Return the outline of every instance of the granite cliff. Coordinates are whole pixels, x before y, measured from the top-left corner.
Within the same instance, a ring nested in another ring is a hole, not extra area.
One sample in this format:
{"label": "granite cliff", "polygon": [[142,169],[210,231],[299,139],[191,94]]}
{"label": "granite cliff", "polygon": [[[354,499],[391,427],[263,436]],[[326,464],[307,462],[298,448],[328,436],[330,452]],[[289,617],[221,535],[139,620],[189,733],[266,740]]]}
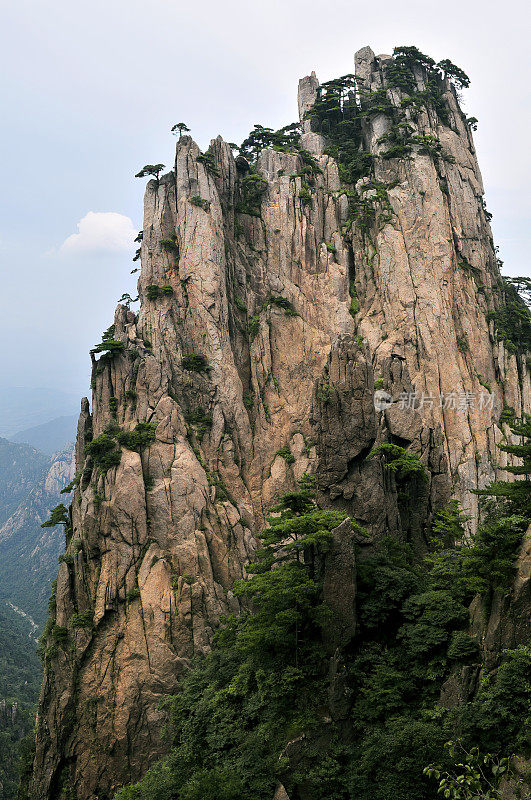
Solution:
{"label": "granite cliff", "polygon": [[[232,587],[256,553],[256,533],[264,527],[268,509],[305,474],[316,475],[319,506],[342,511],[370,533],[368,548],[390,534],[424,554],[432,515],[456,497],[469,516],[469,534],[476,530],[479,510],[474,490],[503,475],[504,457],[496,446],[512,437],[505,421],[530,409],[530,387],[527,360],[501,323],[505,300],[469,121],[459,107],[456,74],[410,59],[408,72],[399,57],[376,56],[367,46],[355,55],[355,78],[320,86],[314,73],[299,82],[300,131],[279,132],[276,138],[258,127],[238,157],[219,136],[204,154],[188,135],[178,140],[173,171],[147,183],[145,198],[138,313],[120,304],[113,325],[92,356],[92,408],[83,400],[76,447],[76,484],[69,513],[66,556],[60,566],[52,618],[46,632],[45,674],[39,706],[32,797],[57,799],[68,788],[78,800],[109,797],[121,786],[139,778],[166,746],[161,735],[166,718],[158,700],[175,691],[191,656],[208,652],[222,616],[240,609]],[[325,570],[330,606],[338,608],[334,645],[345,643],[355,630],[355,558],[338,543]],[[414,497],[404,498],[383,458],[368,457],[375,445],[391,443],[417,455],[429,476]],[[345,120],[354,131],[349,144],[340,133]]]}

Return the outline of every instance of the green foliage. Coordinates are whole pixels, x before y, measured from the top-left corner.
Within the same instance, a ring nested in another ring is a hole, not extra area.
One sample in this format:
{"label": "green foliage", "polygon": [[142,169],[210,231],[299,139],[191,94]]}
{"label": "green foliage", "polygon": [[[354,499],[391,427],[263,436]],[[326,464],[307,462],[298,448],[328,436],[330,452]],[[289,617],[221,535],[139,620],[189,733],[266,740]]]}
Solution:
{"label": "green foliage", "polygon": [[130,450],[140,452],[145,448],[155,441],[157,424],[156,422],[139,422],[132,431],[121,431],[117,432],[116,437],[120,444]]}
{"label": "green foliage", "polygon": [[287,316],[297,316],[297,313],[293,307],[292,303],[288,299],[281,296],[271,296],[267,302],[281,309],[285,312]]}
{"label": "green foliage", "polygon": [[349,312],[354,320],[356,316],[360,309],[360,306],[356,291],[354,282],[350,280],[349,287],[350,303]]}
{"label": "green foliage", "polygon": [[28,750],[27,741],[32,738],[36,707],[42,675],[41,663],[35,653],[35,646],[26,629],[3,603],[0,612],[0,700],[5,701],[5,713],[0,713],[0,800],[12,800],[17,797],[19,757],[20,749]]}
{"label": "green foliage", "polygon": [[470,636],[468,632],[464,631],[455,631],[452,636],[448,649],[448,658],[453,660],[464,661],[471,659],[477,661],[478,655],[478,642],[474,637]]}
{"label": "green foliage", "polygon": [[256,124],[239,149],[241,156],[247,159],[249,163],[255,163],[263,148],[270,147],[279,150],[288,152],[297,147],[298,145],[300,133],[300,126],[297,122],[276,131],[258,124]]}
{"label": "green foliage", "polygon": [[140,597],[140,591],[138,587],[139,586],[134,586],[127,592],[126,597],[126,602],[129,603],[133,602]]}
{"label": "green foliage", "polygon": [[217,167],[213,153],[207,151],[204,153],[199,155],[196,159],[197,162],[203,164],[208,172],[214,176],[219,177],[220,173]]}
{"label": "green foliage", "polygon": [[[410,659],[413,670],[420,669],[419,678],[424,675],[428,678],[440,667],[441,676],[447,648],[453,631],[468,621],[468,610],[445,590],[431,589],[408,598],[404,603],[401,611],[404,622],[398,633],[398,637],[402,640],[406,656]],[[429,671],[426,676],[426,665]]]}
{"label": "green foliage", "polygon": [[123,351],[125,346],[124,342],[116,340],[110,339],[104,340],[93,348],[92,348],[90,352],[95,354],[99,353],[103,353],[111,357],[115,356]]}
{"label": "green foliage", "polygon": [[78,613],[74,613],[70,619],[70,624],[72,628],[93,628],[93,621],[94,613],[93,609],[89,609],[85,611]]}
{"label": "green foliage", "polygon": [[132,298],[132,296],[128,293],[123,293],[121,297],[119,298],[118,303],[122,304],[122,303],[129,309],[131,303],[135,303],[139,300],[139,296]]}
{"label": "green foliage", "polygon": [[531,352],[531,313],[526,301],[519,295],[519,290],[525,291],[525,286],[519,278],[514,279],[502,278],[499,288],[499,306],[496,311],[490,313],[488,318],[493,320],[497,332],[498,338],[502,340],[507,350],[512,353],[519,352]]}
{"label": "green foliage", "polygon": [[495,518],[485,522],[480,528],[474,540],[473,545],[463,556],[463,562],[466,573],[469,577],[469,585],[473,590],[483,593],[507,589],[515,573],[516,563],[516,558],[522,543],[523,536],[529,524],[529,518],[519,515],[513,515]]}
{"label": "green foliage", "polygon": [[146,295],[149,300],[153,301],[162,296],[172,296],[174,292],[173,293],[173,288],[169,285],[164,285],[160,286],[153,284],[146,286]]}
{"label": "green foliage", "polygon": [[507,754],[515,752],[526,752],[529,747],[529,732],[531,728],[531,647],[522,645],[512,650],[504,650],[497,670],[492,673],[482,683],[476,696],[468,705],[461,719],[461,729],[468,742],[473,742],[486,751]]}
{"label": "green foliage", "polygon": [[247,312],[247,306],[243,300],[239,295],[235,294],[234,298],[235,304],[238,309],[243,312]]}
{"label": "green foliage", "polygon": [[277,451],[276,455],[278,455],[285,459],[288,464],[295,463],[295,458],[292,453],[288,445],[285,445]]}
{"label": "green foliage", "polygon": [[250,341],[252,342],[256,336],[259,330],[260,324],[260,319],[259,315],[254,315],[249,318],[248,323],[248,329]]}
{"label": "green foliage", "polygon": [[178,239],[177,234],[173,233],[167,238],[161,239],[160,243],[163,249],[172,254],[178,259],[179,257],[179,250]]}
{"label": "green foliage", "polygon": [[452,762],[450,769],[446,770],[441,765],[430,765],[424,768],[423,773],[438,782],[438,793],[449,800],[502,800],[503,794],[500,789],[500,782],[503,776],[508,774],[511,770],[511,762],[509,757],[501,758],[488,754],[484,755],[477,746],[467,750],[460,739],[445,744]]}
{"label": "green foliage", "polygon": [[511,432],[515,435],[521,437],[520,444],[505,444],[499,445],[499,449],[514,456],[522,461],[521,465],[508,465],[505,470],[517,476],[523,476],[525,480],[518,480],[511,482],[495,482],[481,490],[476,490],[476,494],[489,496],[497,498],[506,504],[510,515],[522,515],[527,519],[531,519],[531,417],[527,414],[523,420],[508,421]]}
{"label": "green foliage", "polygon": [[451,500],[448,506],[436,512],[432,523],[430,541],[431,549],[435,551],[440,550],[446,547],[450,547],[463,540],[465,535],[465,523],[471,518],[467,515],[462,515],[457,500]]}
{"label": "green foliage", "polygon": [[[506,591],[514,571],[515,556],[531,516],[528,476],[531,468],[530,423],[527,419],[511,424],[521,443],[502,447],[524,463],[510,468],[521,481],[492,484],[480,493],[491,495],[493,508],[473,540],[463,536],[467,519],[455,501],[435,513],[429,534],[430,553],[421,560],[410,545],[387,537],[357,558],[356,636],[341,653],[341,676],[331,679],[331,661],[324,633],[334,621],[323,601],[324,568],[333,530],[344,518],[343,512],[318,508],[314,476],[303,475],[298,490],[286,493],[271,511],[267,527],[259,534],[260,548],[246,580],[236,582],[234,593],[241,600],[239,616],[231,615],[219,629],[211,655],[196,660],[181,682],[179,693],[171,701],[171,750],[137,785],[120,790],[118,800],[190,800],[249,800],[272,797],[279,779],[290,796],[326,800],[432,800],[437,790],[432,779],[446,781],[440,794],[458,800],[498,799],[495,793],[478,795],[474,746],[494,755],[482,763],[503,768],[511,752],[524,752],[531,721],[531,649],[524,647],[502,653],[493,671],[483,665],[483,678],[475,698],[449,711],[439,705],[442,686],[454,670],[464,664],[476,670],[481,665],[477,642],[469,633],[469,604],[476,590],[486,595],[499,587]],[[391,443],[373,449],[395,475],[398,486],[425,486],[426,469],[416,454]],[[347,708],[339,724],[334,722],[329,703],[339,685]],[[463,760],[455,764],[456,751],[446,752],[443,744],[456,734],[463,738]],[[283,755],[287,743],[295,741],[303,754],[300,760]]]}
{"label": "green foliage", "polygon": [[456,338],[456,342],[458,351],[464,354],[469,352],[469,348],[468,339],[465,333],[464,335],[458,335]]}
{"label": "green foliage", "polygon": [[250,172],[243,177],[240,182],[240,186],[241,202],[237,203],[235,209],[239,213],[244,213],[253,216],[260,216],[260,205],[263,194],[267,191],[268,185],[267,180],[258,173],[254,172]]}
{"label": "green foliage", "polygon": [[85,453],[91,456],[94,464],[102,473],[106,473],[110,469],[119,465],[121,458],[121,452],[117,445],[115,438],[111,435],[107,433],[103,433],[98,437],[89,442],[85,446]]}
{"label": "green foliage", "polygon": [[510,424],[514,421],[516,414],[514,408],[510,406],[504,406],[499,419],[500,423],[506,423]]}
{"label": "green foliage", "polygon": [[146,287],[146,295],[148,299],[152,301],[156,300],[159,296],[159,288],[157,285],[151,284]]}
{"label": "green foliage", "polygon": [[202,441],[205,433],[211,428],[213,420],[212,418],[212,414],[206,412],[201,408],[196,409],[196,410],[185,415],[186,422],[193,426],[195,434],[199,442]]}
{"label": "green foliage", "polygon": [[160,173],[165,165],[160,163],[154,165],[148,164],[143,167],[135,176],[139,178],[153,176],[158,183]]}
{"label": "green foliage", "polygon": [[191,131],[190,129],[184,122],[180,122],[172,126],[171,131],[174,135],[178,135],[179,141],[181,138],[183,133]]}
{"label": "green foliage", "polygon": [[463,70],[458,67],[449,60],[445,59],[437,63],[437,66],[450,81],[459,89],[464,88],[468,88],[470,84],[470,80]]}
{"label": "green foliage", "polygon": [[318,399],[321,403],[326,404],[331,400],[333,390],[327,378],[322,378],[319,382],[316,393]]}
{"label": "green foliage", "polygon": [[68,494],[74,490],[79,484],[81,477],[81,473],[77,473],[74,477],[71,482],[60,491],[60,494]]}
{"label": "green foliage", "polygon": [[356,85],[354,76],[347,75],[322,84],[319,88],[317,100],[306,116],[312,123],[312,128],[325,135],[329,141],[326,153],[337,160],[341,180],[347,183],[354,183],[360,178],[369,174],[372,168],[373,156],[369,153],[363,151],[361,120],[356,104],[353,100],[353,91]]}
{"label": "green foliage", "polygon": [[50,527],[54,527],[59,524],[67,526],[69,525],[69,516],[68,511],[63,504],[60,504],[50,511],[50,518],[40,525],[44,528]]}
{"label": "green foliage", "polygon": [[391,444],[383,444],[373,448],[368,457],[374,457],[380,454],[384,455],[385,459],[386,467],[394,472],[398,481],[402,482],[414,477],[419,479],[423,482],[427,482],[427,471],[417,455],[397,445]]}
{"label": "green foliage", "polygon": [[50,634],[52,640],[57,643],[60,647],[64,648],[68,641],[68,630],[66,627],[53,624]]}
{"label": "green foliage", "polygon": [[207,213],[210,209],[211,204],[209,200],[202,198],[198,196],[193,196],[189,199],[191,204],[202,209]]}
{"label": "green foliage", "polygon": [[202,354],[192,353],[183,355],[181,365],[184,370],[198,372],[208,371],[210,369],[206,357]]}

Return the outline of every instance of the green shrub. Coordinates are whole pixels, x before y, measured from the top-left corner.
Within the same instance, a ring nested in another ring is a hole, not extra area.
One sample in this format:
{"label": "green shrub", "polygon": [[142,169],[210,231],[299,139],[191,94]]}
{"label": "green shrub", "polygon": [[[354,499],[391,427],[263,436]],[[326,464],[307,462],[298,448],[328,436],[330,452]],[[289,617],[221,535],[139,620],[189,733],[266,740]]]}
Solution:
{"label": "green shrub", "polygon": [[210,369],[206,357],[202,354],[192,353],[190,354],[183,355],[181,365],[184,370],[198,372],[208,371]]}
{"label": "green shrub", "polygon": [[126,599],[127,603],[129,603],[133,602],[140,597],[140,591],[138,587],[139,586],[136,586],[132,588],[127,592]]}
{"label": "green shrub", "polygon": [[245,312],[247,311],[247,307],[245,303],[242,299],[241,297],[236,294],[235,293],[234,300],[237,307],[240,311]]}
{"label": "green shrub", "polygon": [[458,351],[464,354],[465,353],[469,352],[469,348],[468,339],[465,333],[464,335],[458,335],[456,339],[457,347]]}
{"label": "green shrub", "polygon": [[91,608],[83,612],[73,614],[70,619],[70,623],[73,628],[93,628],[93,622],[94,612]]}
{"label": "green shrub", "polygon": [[397,480],[404,481],[414,477],[420,478],[423,482],[427,482],[427,471],[417,455],[397,445],[391,444],[383,444],[374,448],[369,455],[370,458],[380,454],[384,455],[385,459],[386,467],[391,470],[396,474]]}
{"label": "green shrub", "polygon": [[528,518],[518,515],[512,515],[490,520],[486,522],[480,527],[471,547],[463,556],[463,562],[471,590],[483,593],[498,590],[506,590],[510,585],[515,574],[517,556],[521,546],[524,534],[529,524]]}
{"label": "green shrub", "polygon": [[259,330],[260,324],[260,317],[257,315],[250,317],[248,324],[248,328],[250,340],[252,342],[256,336]]}
{"label": "green shrub", "polygon": [[277,451],[276,455],[278,455],[285,459],[288,464],[295,463],[295,458],[292,453],[288,445],[286,445]]}
{"label": "green shrub", "polygon": [[173,254],[178,258],[179,256],[179,251],[178,240],[177,235],[173,233],[174,234],[170,234],[169,238],[161,239],[160,243],[163,249]]}
{"label": "green shrub", "polygon": [[196,161],[203,164],[208,172],[214,176],[219,177],[220,173],[217,167],[213,153],[207,151],[196,158]]}
{"label": "green shrub", "polygon": [[196,409],[196,410],[185,415],[185,421],[194,427],[196,438],[197,436],[198,441],[202,441],[205,433],[211,428],[213,420],[212,415],[206,412],[201,408]]}
{"label": "green shrub", "polygon": [[207,213],[210,209],[211,202],[198,196],[194,196],[189,199],[191,204],[202,209]]}
{"label": "green shrub", "polygon": [[139,422],[132,431],[120,431],[116,434],[119,443],[128,449],[133,451],[140,452],[145,448],[155,441],[157,424],[156,422]]}
{"label": "green shrub", "polygon": [[159,297],[160,293],[160,289],[158,285],[153,284],[146,286],[146,295],[149,300],[154,301]]}
{"label": "green shrub", "polygon": [[354,282],[350,281],[349,287],[350,303],[349,314],[355,319],[356,316],[360,309],[360,306],[356,291]]}
{"label": "green shrub", "polygon": [[493,320],[498,336],[504,343],[509,353],[521,352],[526,353],[531,351],[531,312],[526,303],[519,293],[521,286],[518,279],[502,278],[498,291],[499,297],[497,310],[489,313],[488,318]]}
{"label": "green shrub", "polygon": [[448,658],[459,661],[464,660],[475,659],[477,660],[479,653],[478,643],[476,639],[468,634],[466,631],[455,631],[448,647]]}
{"label": "green shrub", "polygon": [[529,734],[531,719],[531,647],[521,645],[515,649],[503,651],[499,667],[481,685],[476,697],[466,706],[466,713],[462,714],[461,722],[466,740],[478,746],[486,752],[495,753],[503,752],[507,754],[525,752],[529,746]]}
{"label": "green shrub", "polygon": [[471,518],[467,515],[463,515],[460,510],[458,502],[453,499],[446,507],[437,511],[434,517],[431,528],[430,543],[432,550],[439,550],[445,547],[450,547],[461,541],[465,538],[465,523]]}
{"label": "green shrub", "polygon": [[54,623],[51,629],[51,637],[60,647],[64,647],[68,640],[68,628],[60,626]]}
{"label": "green shrub", "polygon": [[236,204],[235,209],[237,213],[244,213],[253,216],[260,216],[260,206],[263,194],[267,191],[268,185],[267,181],[258,173],[254,172],[250,172],[242,178],[240,184],[241,202]]}
{"label": "green shrub", "polygon": [[499,419],[500,423],[506,423],[511,424],[515,420],[516,414],[514,408],[509,406],[504,406]]}
{"label": "green shrub", "polygon": [[319,382],[316,393],[318,400],[324,404],[327,404],[330,400],[332,396],[332,388],[328,380],[323,378]]}
{"label": "green shrub", "polygon": [[292,303],[288,299],[281,296],[273,296],[269,298],[268,302],[273,305],[282,309],[289,316],[297,316],[297,313],[293,307]]}
{"label": "green shrub", "polygon": [[113,436],[103,432],[103,434],[89,442],[85,446],[85,453],[92,457],[93,463],[102,473],[106,473],[110,469],[120,464],[121,458],[121,453]]}

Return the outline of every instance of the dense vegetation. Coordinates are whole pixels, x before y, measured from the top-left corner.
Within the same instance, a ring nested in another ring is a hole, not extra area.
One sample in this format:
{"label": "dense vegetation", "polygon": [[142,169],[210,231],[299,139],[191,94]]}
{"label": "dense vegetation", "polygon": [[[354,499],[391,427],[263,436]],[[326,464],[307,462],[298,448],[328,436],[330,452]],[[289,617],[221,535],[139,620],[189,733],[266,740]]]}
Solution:
{"label": "dense vegetation", "polygon": [[39,660],[35,653],[36,647],[35,642],[28,637],[28,633],[8,611],[0,610],[0,800],[11,800],[15,797],[18,783],[18,759],[21,739],[33,729],[36,702],[38,697],[42,673]]}
{"label": "dense vegetation", "polygon": [[[472,542],[462,542],[465,518],[455,502],[438,514],[432,529],[430,554],[421,562],[415,561],[410,546],[389,538],[359,562],[357,598],[358,627],[355,638],[344,654],[339,677],[331,681],[325,631],[332,623],[322,596],[323,569],[332,529],[343,515],[317,508],[310,478],[303,479],[300,491],[285,495],[261,538],[263,545],[248,580],[238,583],[234,591],[244,602],[242,614],[227,619],[210,656],[194,662],[177,697],[170,698],[172,747],[169,755],[147,773],[141,782],[118,793],[119,800],[171,800],[249,800],[272,797],[279,779],[289,791],[317,800],[427,800],[438,795],[433,775],[452,774],[456,757],[444,747],[446,741],[460,736],[465,753],[494,753],[494,764],[514,752],[526,752],[531,708],[531,649],[523,646],[500,654],[498,668],[484,676],[476,695],[465,704],[448,710],[438,704],[443,683],[457,666],[481,664],[478,644],[468,631],[468,604],[479,589],[487,607],[490,594],[502,587],[506,591],[514,574],[515,558],[531,516],[529,484],[531,422],[512,425],[523,444],[503,448],[524,460],[522,468],[513,468],[525,478],[513,484],[496,483],[483,493],[493,495],[485,522]],[[419,480],[419,463],[399,448],[379,451],[403,482]],[[424,770],[436,761],[438,768]]]}

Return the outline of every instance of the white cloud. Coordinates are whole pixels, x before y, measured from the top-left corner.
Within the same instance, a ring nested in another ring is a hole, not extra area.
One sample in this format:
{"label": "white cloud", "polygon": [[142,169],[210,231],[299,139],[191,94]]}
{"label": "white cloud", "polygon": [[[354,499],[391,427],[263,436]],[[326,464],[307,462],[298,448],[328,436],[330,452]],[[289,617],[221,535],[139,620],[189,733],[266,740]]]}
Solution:
{"label": "white cloud", "polygon": [[97,212],[89,211],[77,224],[78,232],[69,236],[59,248],[59,252],[64,255],[84,255],[102,253],[115,253],[131,251],[134,246],[133,241],[137,233],[132,221],[129,217],[116,212]]}

